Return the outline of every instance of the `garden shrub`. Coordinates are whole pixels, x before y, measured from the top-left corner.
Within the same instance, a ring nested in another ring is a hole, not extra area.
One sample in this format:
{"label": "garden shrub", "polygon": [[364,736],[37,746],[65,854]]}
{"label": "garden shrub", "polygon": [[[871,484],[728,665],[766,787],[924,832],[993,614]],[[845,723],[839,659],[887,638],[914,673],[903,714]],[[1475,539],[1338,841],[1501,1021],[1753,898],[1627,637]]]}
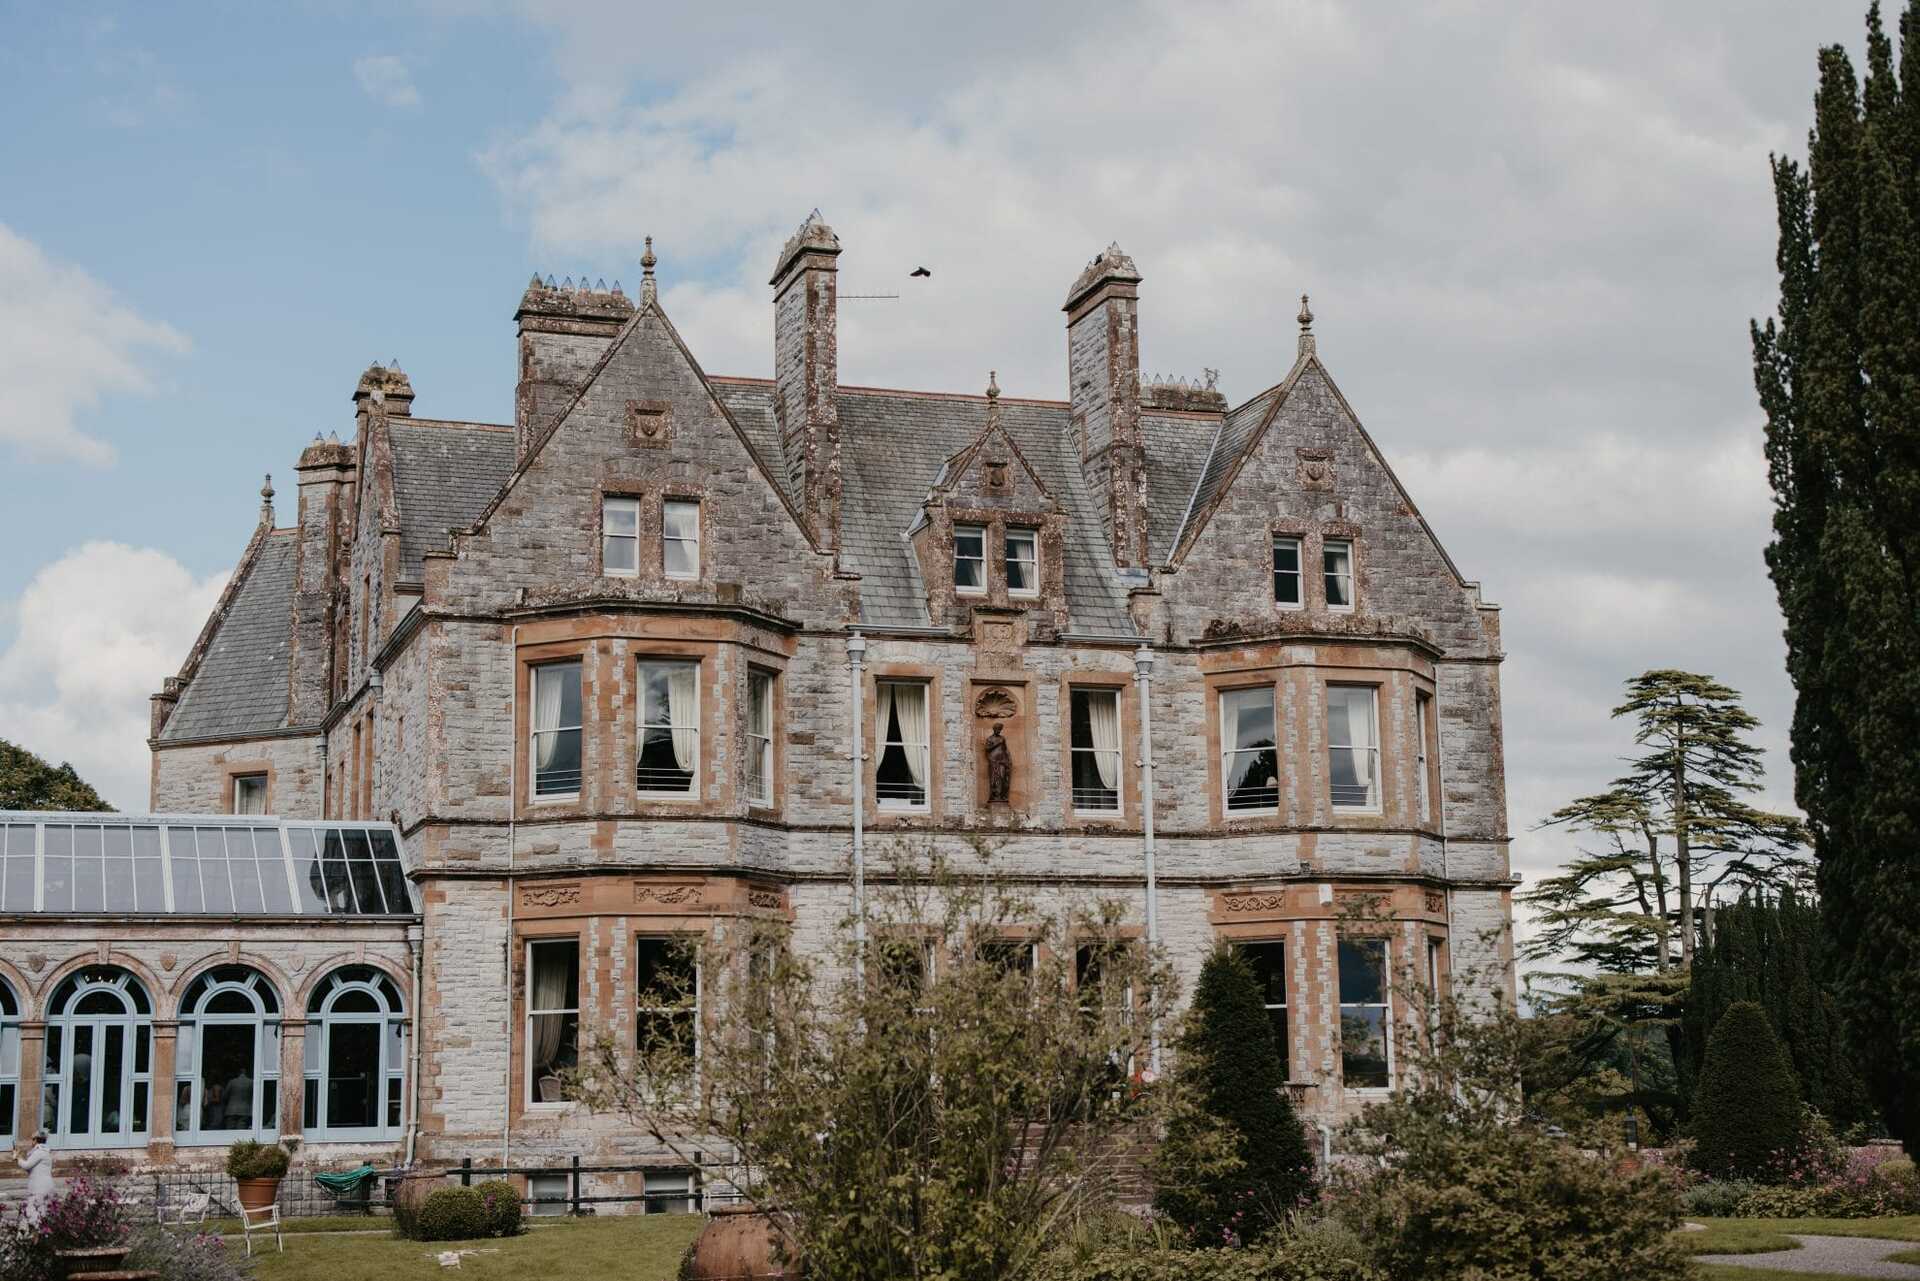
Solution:
{"label": "garden shrub", "polygon": [[491,1216],[485,1200],[479,1189],[470,1187],[446,1187],[432,1193],[421,1208],[415,1226],[414,1239],[426,1241],[465,1240],[490,1236]]}
{"label": "garden shrub", "polygon": [[509,1181],[502,1179],[482,1181],[474,1189],[482,1198],[487,1210],[488,1227],[487,1236],[514,1236],[522,1231],[522,1209],[519,1190]]}
{"label": "garden shrub", "polygon": [[1821,1188],[1776,1185],[1758,1187],[1739,1202],[1735,1217],[1763,1219],[1828,1217],[1823,1210],[1830,1202]]}
{"label": "garden shrub", "polygon": [[1683,1212],[1690,1216],[1711,1217],[1738,1217],[1741,1212],[1740,1208],[1745,1199],[1759,1189],[1760,1185],[1750,1180],[1732,1179],[1728,1180],[1706,1180],[1680,1191],[1680,1201]]}
{"label": "garden shrub", "polygon": [[1760,1005],[1744,1000],[1731,1005],[1712,1030],[1693,1108],[1694,1160],[1697,1168],[1712,1178],[1740,1177],[1770,1180],[1780,1177],[1778,1162],[1783,1155],[1797,1150],[1802,1132],[1802,1113],[1798,1086],[1788,1060]]}
{"label": "garden shrub", "polygon": [[242,1250],[230,1249],[218,1235],[170,1230],[155,1225],[143,1228],[137,1235],[124,1266],[129,1270],[143,1270],[158,1273],[157,1281],[246,1281],[253,1276],[252,1264]]}
{"label": "garden shrub", "polygon": [[[1306,1137],[1286,1090],[1279,1052],[1254,974],[1243,957],[1223,947],[1205,961],[1178,1049],[1176,1073],[1193,1087],[1198,1110],[1173,1117],[1155,1157],[1156,1209],[1188,1231],[1197,1244],[1235,1244],[1260,1238],[1284,1220],[1312,1189],[1314,1162]],[[1236,1160],[1213,1161],[1223,1126]]]}

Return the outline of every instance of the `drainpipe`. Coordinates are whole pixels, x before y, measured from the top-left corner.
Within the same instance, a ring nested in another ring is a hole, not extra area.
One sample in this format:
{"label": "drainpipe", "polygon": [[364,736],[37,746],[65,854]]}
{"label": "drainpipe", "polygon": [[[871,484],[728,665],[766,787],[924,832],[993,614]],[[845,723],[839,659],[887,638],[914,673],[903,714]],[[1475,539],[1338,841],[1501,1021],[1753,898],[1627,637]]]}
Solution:
{"label": "drainpipe", "polygon": [[868,642],[856,630],[846,641],[850,673],[852,788],[852,867],[855,920],[855,975],[857,983],[864,983],[866,924],[864,890],[864,816],[863,675],[862,660]]}
{"label": "drainpipe", "polygon": [[410,925],[407,929],[407,943],[409,950],[413,988],[410,1008],[413,1019],[408,1099],[408,1121],[404,1165],[411,1169],[415,1157],[421,1089],[420,1078],[422,1058],[421,1041],[425,1022],[422,1004],[423,980],[423,925]]}
{"label": "drainpipe", "polygon": [[[1148,947],[1150,955],[1158,951],[1157,889],[1155,853],[1153,758],[1151,722],[1151,680],[1155,658],[1150,648],[1143,644],[1133,654],[1139,698],[1141,751],[1140,759],[1145,873],[1145,915]],[[1150,1070],[1157,1079],[1161,1069],[1161,1051],[1157,1011],[1150,1024]]]}
{"label": "drainpipe", "polygon": [[518,784],[518,765],[519,751],[517,649],[520,626],[516,623],[511,632],[509,660],[511,757],[508,835],[506,936],[503,945],[503,996],[507,1003],[504,1044],[507,1048],[503,1077],[502,1145],[501,1166],[509,1166],[511,1111],[513,1090],[512,1047],[514,1019],[511,1002],[514,943],[514,913],[515,823],[520,795]]}

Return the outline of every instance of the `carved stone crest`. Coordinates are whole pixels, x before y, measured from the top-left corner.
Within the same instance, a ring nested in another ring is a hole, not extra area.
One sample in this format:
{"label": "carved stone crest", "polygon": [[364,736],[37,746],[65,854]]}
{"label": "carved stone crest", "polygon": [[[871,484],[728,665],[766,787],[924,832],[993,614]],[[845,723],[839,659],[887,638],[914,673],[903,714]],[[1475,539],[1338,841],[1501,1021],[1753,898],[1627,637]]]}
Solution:
{"label": "carved stone crest", "polygon": [[998,494],[1005,493],[1010,487],[1010,473],[1009,460],[1004,457],[990,457],[985,461],[984,474],[984,485],[988,492]]}
{"label": "carved stone crest", "polygon": [[1018,714],[1018,705],[1013,695],[1006,689],[999,687],[992,687],[982,692],[975,703],[975,714],[977,718],[995,720],[1012,718]]}
{"label": "carved stone crest", "polygon": [[1308,490],[1329,491],[1334,488],[1335,475],[1332,451],[1318,448],[1301,448],[1297,450],[1298,464],[1298,481],[1302,488]]}
{"label": "carved stone crest", "polygon": [[665,447],[671,443],[673,434],[672,405],[670,401],[654,400],[629,400],[625,405],[627,422],[633,444],[642,447]]}
{"label": "carved stone crest", "polygon": [[36,974],[45,968],[48,963],[48,958],[43,954],[37,952],[27,955],[26,962],[28,968]]}
{"label": "carved stone crest", "polygon": [[666,905],[681,905],[700,902],[702,888],[696,884],[662,886],[642,884],[634,886],[634,899],[635,903],[654,902]]}
{"label": "carved stone crest", "polygon": [[524,886],[521,892],[521,902],[524,907],[555,907],[580,903],[581,897],[581,887],[577,884]]}
{"label": "carved stone crest", "polygon": [[177,954],[170,952],[163,952],[159,957],[159,963],[164,972],[172,972],[178,964],[179,960]]}
{"label": "carved stone crest", "polygon": [[1445,897],[1443,893],[1438,891],[1428,890],[1425,894],[1425,909],[1430,914],[1442,914],[1445,909]]}

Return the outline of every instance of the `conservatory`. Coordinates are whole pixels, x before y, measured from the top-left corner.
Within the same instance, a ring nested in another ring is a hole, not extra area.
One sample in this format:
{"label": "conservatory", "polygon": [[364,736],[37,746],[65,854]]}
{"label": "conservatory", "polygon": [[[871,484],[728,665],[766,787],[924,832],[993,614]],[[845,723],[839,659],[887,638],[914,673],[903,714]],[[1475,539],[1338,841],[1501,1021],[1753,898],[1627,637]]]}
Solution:
{"label": "conservatory", "polygon": [[0,813],[0,1148],[41,1127],[60,1149],[141,1149],[146,1157],[298,1135],[308,1142],[392,1144],[412,1125],[411,1061],[421,918],[399,835],[392,825],[237,816]]}

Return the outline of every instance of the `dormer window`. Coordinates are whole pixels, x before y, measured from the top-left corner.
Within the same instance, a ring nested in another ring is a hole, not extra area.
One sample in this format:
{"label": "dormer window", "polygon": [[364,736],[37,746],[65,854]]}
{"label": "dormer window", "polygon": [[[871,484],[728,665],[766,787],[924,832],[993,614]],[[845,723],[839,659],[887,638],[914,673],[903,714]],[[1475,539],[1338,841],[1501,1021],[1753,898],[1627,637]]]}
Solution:
{"label": "dormer window", "polygon": [[1037,533],[1032,530],[1008,530],[1005,537],[1004,562],[1008,594],[1014,596],[1034,596],[1038,594],[1038,570]]}
{"label": "dormer window", "polygon": [[956,592],[964,594],[978,594],[986,592],[986,530],[979,526],[956,526],[954,542],[954,582]]}
{"label": "dormer window", "polygon": [[1343,539],[1326,539],[1323,544],[1323,575],[1326,606],[1330,612],[1350,612],[1354,607],[1353,576],[1353,546],[1351,541]]}

